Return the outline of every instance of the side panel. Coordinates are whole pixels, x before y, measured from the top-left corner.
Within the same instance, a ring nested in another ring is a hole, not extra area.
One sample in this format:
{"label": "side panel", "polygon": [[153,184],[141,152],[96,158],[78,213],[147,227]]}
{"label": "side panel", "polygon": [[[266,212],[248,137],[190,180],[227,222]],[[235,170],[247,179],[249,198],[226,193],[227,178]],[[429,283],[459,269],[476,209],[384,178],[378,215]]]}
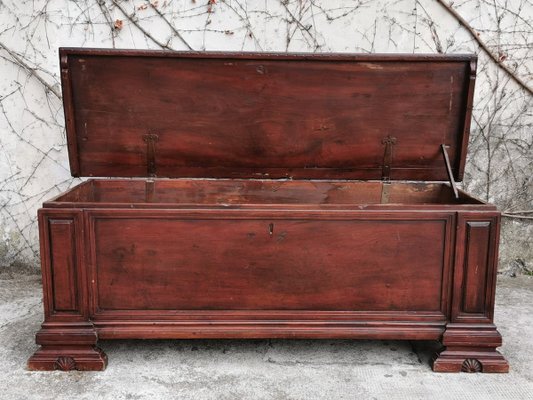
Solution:
{"label": "side panel", "polygon": [[83,213],[79,210],[39,210],[39,221],[43,283],[45,312],[48,321],[53,320],[79,320],[86,312],[84,305],[84,266]]}
{"label": "side panel", "polygon": [[490,222],[486,221],[470,221],[466,223],[466,234],[465,275],[464,282],[463,311],[467,313],[484,313],[486,305],[486,290],[487,274],[489,271],[488,265],[490,232]]}
{"label": "side panel", "polygon": [[50,219],[48,220],[49,226],[50,254],[50,262],[53,267],[52,272],[52,281],[54,308],[55,311],[77,311],[79,308],[76,279],[77,273],[77,263],[76,261],[77,253],[75,241],[75,224],[74,219]]}
{"label": "side panel", "polygon": [[493,316],[496,273],[497,269],[497,250],[499,238],[499,213],[460,213],[458,220],[457,246],[455,264],[453,322],[492,322]]}

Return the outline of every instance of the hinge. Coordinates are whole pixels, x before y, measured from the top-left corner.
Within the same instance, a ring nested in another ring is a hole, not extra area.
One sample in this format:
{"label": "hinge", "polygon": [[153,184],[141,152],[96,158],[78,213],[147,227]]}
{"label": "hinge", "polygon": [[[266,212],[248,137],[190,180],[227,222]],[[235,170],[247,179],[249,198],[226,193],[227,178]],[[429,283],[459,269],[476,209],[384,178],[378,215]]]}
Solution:
{"label": "hinge", "polygon": [[159,139],[157,134],[146,134],[142,136],[144,141],[147,145],[146,155],[147,163],[147,172],[148,176],[155,177],[156,175],[156,163],[155,148],[155,144]]}
{"label": "hinge", "polygon": [[154,201],[155,185],[155,180],[153,179],[147,179],[145,182],[145,201],[146,203],[150,203]]}
{"label": "hinge", "polygon": [[388,135],[387,137],[382,139],[382,142],[385,146],[383,162],[382,169],[382,180],[386,181],[390,181],[391,170],[393,155],[393,147],[396,143],[397,139]]}
{"label": "hinge", "polygon": [[390,194],[391,184],[389,181],[385,181],[382,183],[381,192],[381,198],[380,200],[381,204],[388,204],[389,202]]}
{"label": "hinge", "polygon": [[447,150],[448,146],[444,144],[441,144],[441,148],[443,156],[449,181],[453,191],[455,199],[459,199],[459,195],[455,180],[454,178],[452,169],[450,163],[449,156]]}

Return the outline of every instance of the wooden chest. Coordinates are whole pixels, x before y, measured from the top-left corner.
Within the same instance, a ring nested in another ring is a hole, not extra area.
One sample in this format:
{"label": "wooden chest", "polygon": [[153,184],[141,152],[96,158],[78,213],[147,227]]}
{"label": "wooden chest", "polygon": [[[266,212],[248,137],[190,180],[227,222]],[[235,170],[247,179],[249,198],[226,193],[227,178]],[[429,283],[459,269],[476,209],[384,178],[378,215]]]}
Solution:
{"label": "wooden chest", "polygon": [[477,59],[470,55],[348,55],[187,53],[90,49],[60,49],[61,70],[71,175],[92,178],[44,204],[39,213],[45,320],[36,338],[41,347],[29,360],[30,370],[103,370],[107,357],[96,346],[98,339],[139,338],[329,338],[439,340],[444,346],[431,365],[435,371],[507,372],[508,363],[496,349],[502,342],[493,320],[500,215],[496,208],[456,189],[455,182],[462,179],[467,148]]}

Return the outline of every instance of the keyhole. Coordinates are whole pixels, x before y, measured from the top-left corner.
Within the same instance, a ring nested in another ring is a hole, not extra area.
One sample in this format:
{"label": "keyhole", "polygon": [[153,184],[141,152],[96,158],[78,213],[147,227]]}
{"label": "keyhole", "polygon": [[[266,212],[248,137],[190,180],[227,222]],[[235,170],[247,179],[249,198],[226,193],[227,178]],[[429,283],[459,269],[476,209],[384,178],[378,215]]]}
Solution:
{"label": "keyhole", "polygon": [[269,236],[272,237],[273,235],[274,224],[272,223],[270,223],[269,226]]}

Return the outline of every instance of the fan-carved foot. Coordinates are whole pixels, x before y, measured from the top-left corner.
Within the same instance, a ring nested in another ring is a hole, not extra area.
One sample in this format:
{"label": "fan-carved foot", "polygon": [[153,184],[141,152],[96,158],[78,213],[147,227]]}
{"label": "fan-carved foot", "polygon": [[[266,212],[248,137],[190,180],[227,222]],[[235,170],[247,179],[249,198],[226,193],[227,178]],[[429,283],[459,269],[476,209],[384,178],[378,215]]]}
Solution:
{"label": "fan-carved foot", "polygon": [[479,372],[486,373],[505,373],[509,371],[509,366],[507,361],[499,352],[494,349],[476,349],[472,348],[466,349],[450,349],[448,348],[435,356],[432,362],[432,369],[436,372],[458,372],[475,373]]}
{"label": "fan-carved foot", "polygon": [[56,369],[63,371],[68,371],[75,370],[76,368],[76,364],[75,360],[71,357],[63,356],[56,358],[55,366],[55,370]]}
{"label": "fan-carved foot", "polygon": [[462,365],[461,370],[462,372],[473,373],[481,372],[482,370],[482,366],[480,362],[476,359],[473,359],[469,358],[464,361]]}
{"label": "fan-carved foot", "polygon": [[64,371],[71,371],[75,370],[82,371],[101,371],[105,369],[107,365],[107,357],[103,351],[97,347],[93,346],[43,346],[28,360],[28,368],[32,370],[51,371],[55,370]]}

